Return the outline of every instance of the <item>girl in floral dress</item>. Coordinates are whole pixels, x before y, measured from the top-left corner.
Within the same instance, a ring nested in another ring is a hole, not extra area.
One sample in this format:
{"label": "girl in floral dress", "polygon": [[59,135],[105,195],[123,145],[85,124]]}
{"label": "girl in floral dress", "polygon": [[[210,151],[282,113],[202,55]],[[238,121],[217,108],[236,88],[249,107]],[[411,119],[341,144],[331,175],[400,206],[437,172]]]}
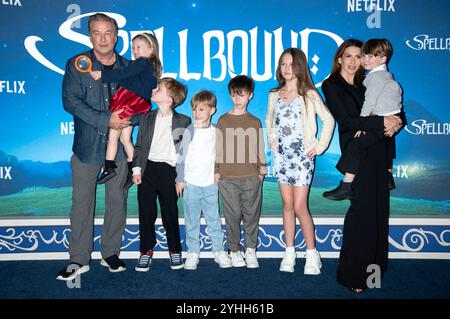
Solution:
{"label": "girl in floral dress", "polygon": [[[304,53],[299,48],[291,48],[284,51],[280,57],[276,73],[278,87],[269,92],[269,102],[266,123],[270,147],[274,155],[274,165],[276,178],[279,184],[283,207],[283,224],[286,242],[286,249],[280,267],[280,271],[293,272],[296,263],[295,238],[296,217],[298,217],[306,244],[306,261],[303,274],[312,275],[320,274],[321,265],[320,256],[315,246],[315,236],[314,225],[308,209],[308,194],[314,171],[314,157],[323,153],[327,148],[330,142],[334,127],[334,119],[324,104],[312,81]],[[317,114],[322,122],[322,131],[318,140],[316,137],[317,131],[316,116]]]}

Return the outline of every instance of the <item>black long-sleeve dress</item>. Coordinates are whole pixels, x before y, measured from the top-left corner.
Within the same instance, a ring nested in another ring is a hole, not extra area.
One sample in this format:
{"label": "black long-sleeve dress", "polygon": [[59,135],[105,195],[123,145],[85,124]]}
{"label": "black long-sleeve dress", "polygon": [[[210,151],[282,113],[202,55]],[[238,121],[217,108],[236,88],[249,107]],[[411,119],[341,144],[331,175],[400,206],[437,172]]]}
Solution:
{"label": "black long-sleeve dress", "polygon": [[[387,187],[388,179],[388,169],[386,139],[383,139],[367,148],[367,154],[360,163],[359,169],[353,184],[353,191],[355,196],[345,217],[343,232],[343,241],[340,253],[337,280],[341,284],[350,288],[367,289],[367,278],[372,274],[374,270],[367,271],[368,266],[374,264],[379,265],[382,277],[387,268],[388,252],[389,192]],[[323,83],[322,88],[328,107],[338,124],[341,153],[345,150],[349,142],[353,137],[357,130],[384,130],[383,117],[372,116],[368,117],[361,117],[360,113],[363,103],[365,89],[362,84],[356,85],[349,85],[340,74],[333,74]]]}

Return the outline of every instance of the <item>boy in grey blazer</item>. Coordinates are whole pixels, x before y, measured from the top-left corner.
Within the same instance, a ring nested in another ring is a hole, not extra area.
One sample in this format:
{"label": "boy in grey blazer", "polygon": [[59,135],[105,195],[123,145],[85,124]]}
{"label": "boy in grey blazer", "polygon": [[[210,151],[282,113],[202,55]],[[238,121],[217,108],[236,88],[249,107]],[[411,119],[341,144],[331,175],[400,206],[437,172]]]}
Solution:
{"label": "boy in grey blazer", "polygon": [[[387,69],[387,64],[392,55],[392,45],[387,39],[369,39],[361,48],[363,55],[363,64],[365,69],[369,72],[362,84],[366,87],[364,103],[360,114],[362,117],[375,116],[401,115],[402,109],[402,90],[400,86],[394,79],[392,75]],[[359,162],[364,155],[367,147],[376,143],[385,137],[384,133],[380,131],[369,131],[371,132],[358,131],[342,155],[337,165],[338,170],[345,174],[339,186],[331,191],[326,192],[322,195],[330,200],[352,199],[353,195],[351,187],[353,181],[358,170]],[[389,177],[387,186],[389,190],[395,189],[395,185],[392,174],[393,159],[395,158],[395,138],[393,136],[388,138],[387,142],[388,154],[388,171]]]}
{"label": "boy in grey blazer", "polygon": [[157,242],[156,237],[155,224],[157,216],[157,198],[159,201],[162,220],[166,235],[170,259],[171,269],[179,269],[184,267],[181,254],[182,250],[179,229],[177,199],[175,184],[177,155],[184,132],[191,122],[190,118],[173,110],[184,102],[186,95],[186,89],[184,85],[171,78],[162,78],[159,82],[158,87],[153,90],[151,100],[158,105],[158,109],[150,112],[141,118],[138,135],[133,158],[133,182],[138,185],[139,224],[140,236],[140,257],[135,268],[136,271],[144,272],[149,270],[153,255],[153,250]]}

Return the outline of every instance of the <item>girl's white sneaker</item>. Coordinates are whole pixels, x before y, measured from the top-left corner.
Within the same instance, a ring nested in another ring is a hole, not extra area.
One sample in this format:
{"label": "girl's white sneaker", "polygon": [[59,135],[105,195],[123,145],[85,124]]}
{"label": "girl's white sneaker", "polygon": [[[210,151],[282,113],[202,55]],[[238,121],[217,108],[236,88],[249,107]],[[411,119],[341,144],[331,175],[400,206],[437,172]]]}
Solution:
{"label": "girl's white sneaker", "polygon": [[321,270],[322,265],[319,252],[316,250],[312,250],[314,251],[307,251],[306,255],[306,259],[305,263],[304,272],[305,275],[317,275],[321,274]]}
{"label": "girl's white sneaker", "polygon": [[285,251],[279,270],[283,272],[294,272],[294,267],[296,264],[296,253],[295,251],[291,252],[289,251]]}

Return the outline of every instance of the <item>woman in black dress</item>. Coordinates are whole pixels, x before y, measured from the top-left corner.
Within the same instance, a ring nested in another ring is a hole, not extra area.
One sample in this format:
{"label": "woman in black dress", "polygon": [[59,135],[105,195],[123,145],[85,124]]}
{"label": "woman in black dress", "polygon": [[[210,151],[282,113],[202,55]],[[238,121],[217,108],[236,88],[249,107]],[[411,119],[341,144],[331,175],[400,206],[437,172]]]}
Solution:
{"label": "woman in black dress", "polygon": [[[367,287],[367,278],[374,272],[367,266],[372,265],[378,265],[382,276],[387,269],[388,252],[389,191],[387,186],[388,182],[386,140],[381,141],[367,145],[367,154],[360,164],[358,173],[353,183],[354,198],[345,218],[343,231],[344,235],[338,266],[337,281],[341,284],[356,292],[364,291]],[[361,117],[360,112],[364,101],[363,72],[361,65],[361,41],[352,39],[343,42],[338,49],[334,58],[332,73],[328,79],[323,82],[322,89],[329,109],[338,124],[340,148],[342,153],[357,131],[380,130],[384,131],[386,136],[391,136],[400,129],[401,122],[400,118],[393,116],[377,117],[379,116]]]}

